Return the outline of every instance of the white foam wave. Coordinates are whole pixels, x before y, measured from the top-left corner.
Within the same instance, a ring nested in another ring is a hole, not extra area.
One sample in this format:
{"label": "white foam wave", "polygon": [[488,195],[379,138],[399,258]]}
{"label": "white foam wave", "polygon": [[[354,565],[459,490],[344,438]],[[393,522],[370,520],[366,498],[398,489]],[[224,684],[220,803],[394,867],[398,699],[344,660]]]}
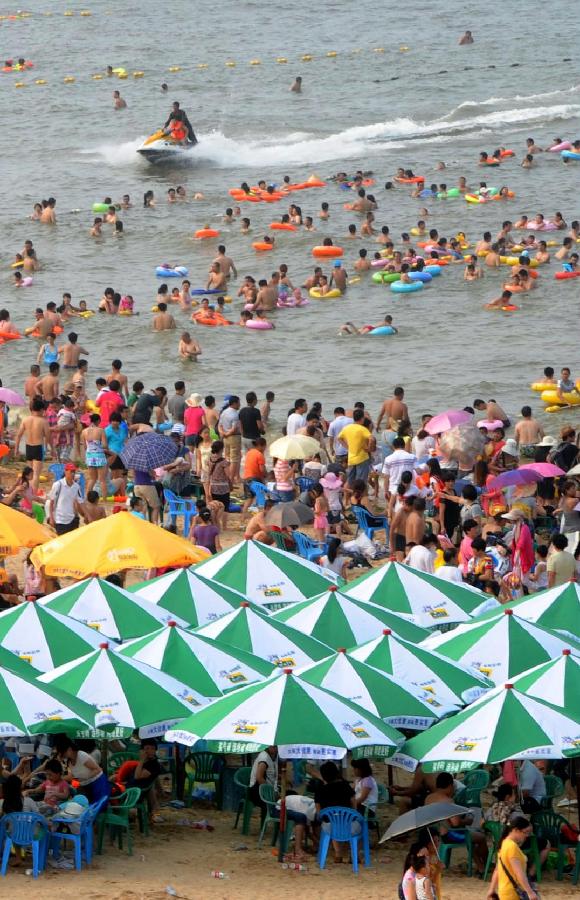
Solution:
{"label": "white foam wave", "polygon": [[567,89],[560,89],[544,93],[525,95],[516,95],[512,97],[493,97],[478,101],[465,101],[442,117],[443,120],[448,120],[458,114],[464,114],[466,110],[472,110],[477,111],[480,107],[496,106],[503,104],[531,104],[548,101],[557,97],[564,97],[580,93],[580,83]]}
{"label": "white foam wave", "polygon": [[[553,106],[530,106],[491,111],[482,115],[450,121],[447,116],[428,122],[417,122],[407,117],[361,126],[355,126],[338,133],[322,137],[306,133],[291,133],[273,140],[272,137],[245,141],[228,137],[219,131],[199,135],[200,143],[191,162],[205,161],[221,168],[262,168],[304,164],[313,165],[332,160],[360,159],[388,150],[403,149],[418,141],[425,143],[439,143],[451,141],[456,135],[495,132],[559,120],[565,120],[580,113],[580,104],[561,104]],[[138,139],[118,145],[103,144],[87,152],[95,155],[114,166],[133,165],[138,161],[136,151],[143,139]]]}

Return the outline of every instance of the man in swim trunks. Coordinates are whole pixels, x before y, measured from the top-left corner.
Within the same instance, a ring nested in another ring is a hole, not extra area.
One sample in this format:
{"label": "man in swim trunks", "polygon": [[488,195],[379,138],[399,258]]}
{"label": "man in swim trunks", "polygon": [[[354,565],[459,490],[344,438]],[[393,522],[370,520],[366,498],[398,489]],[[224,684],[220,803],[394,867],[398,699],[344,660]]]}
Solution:
{"label": "man in swim trunks", "polygon": [[532,417],[532,412],[531,407],[526,405],[521,410],[522,420],[515,425],[515,436],[520,453],[519,454],[534,459],[535,447],[544,438],[544,430],[538,421]]}
{"label": "man in swim trunks", "polygon": [[59,376],[60,366],[58,362],[52,362],[49,366],[49,373],[38,381],[36,389],[38,395],[47,403],[54,399],[58,398],[60,392],[59,385]]}
{"label": "man in swim trunks", "polygon": [[15,451],[17,452],[23,436],[25,440],[25,459],[31,463],[33,471],[31,485],[34,495],[38,492],[39,482],[46,445],[50,444],[51,435],[49,426],[45,416],[45,402],[38,396],[31,401],[31,414],[22,420],[15,439]]}
{"label": "man in swim trunks", "polygon": [[266,311],[273,310],[276,306],[278,298],[278,287],[280,279],[280,272],[274,272],[269,282],[264,279],[259,281],[259,288],[255,308],[258,310]]}
{"label": "man in swim trunks", "polygon": [[181,122],[187,131],[188,141],[193,144],[197,144],[197,139],[187,115],[185,111],[180,108],[179,102],[175,101],[172,104],[172,109],[170,114],[164,125],[164,130],[167,130],[172,122]]}
{"label": "man in swim trunks", "polygon": [[391,418],[398,422],[409,420],[409,414],[407,405],[403,402],[404,394],[404,389],[398,385],[394,391],[393,396],[383,402],[376,424],[376,430],[379,431],[382,420],[386,417],[387,423]]}
{"label": "man in swim trunks", "polygon": [[226,275],[222,270],[221,265],[219,261],[214,261],[211,265],[208,275],[208,280],[206,286],[206,290],[214,290],[227,291],[227,279]]}
{"label": "man in swim trunks", "polygon": [[348,277],[347,272],[342,263],[341,260],[336,260],[330,278],[330,287],[334,286],[337,288],[343,293],[347,290],[348,284]]}
{"label": "man in swim trunks", "polygon": [[223,245],[218,245],[218,254],[213,262],[219,264],[220,270],[225,276],[226,279],[230,277],[231,273],[233,273],[233,277],[237,279],[237,270],[232,258],[226,255],[226,247]]}
{"label": "man in swim trunks", "polygon": [[78,335],[74,332],[70,332],[68,336],[69,343],[65,345],[61,348],[63,365],[64,369],[71,369],[76,370],[79,362],[79,358],[81,354],[88,355],[88,351],[81,346],[78,345]]}
{"label": "man in swim trunks", "polygon": [[167,305],[164,303],[158,303],[158,311],[153,320],[153,330],[156,331],[170,330],[176,328],[176,324],[172,315],[167,312]]}

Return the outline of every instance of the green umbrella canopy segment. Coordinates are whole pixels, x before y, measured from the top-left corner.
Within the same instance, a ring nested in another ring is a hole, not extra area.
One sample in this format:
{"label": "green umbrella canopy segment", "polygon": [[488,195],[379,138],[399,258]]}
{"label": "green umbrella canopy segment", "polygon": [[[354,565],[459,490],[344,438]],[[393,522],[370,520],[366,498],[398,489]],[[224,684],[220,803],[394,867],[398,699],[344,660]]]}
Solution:
{"label": "green umbrella canopy segment", "polygon": [[169,613],[168,619],[181,619],[193,627],[203,626],[238,607],[246,599],[244,595],[216,581],[208,579],[189,567],[171,571],[154,579],[129,586],[128,591],[137,593],[148,601]]}

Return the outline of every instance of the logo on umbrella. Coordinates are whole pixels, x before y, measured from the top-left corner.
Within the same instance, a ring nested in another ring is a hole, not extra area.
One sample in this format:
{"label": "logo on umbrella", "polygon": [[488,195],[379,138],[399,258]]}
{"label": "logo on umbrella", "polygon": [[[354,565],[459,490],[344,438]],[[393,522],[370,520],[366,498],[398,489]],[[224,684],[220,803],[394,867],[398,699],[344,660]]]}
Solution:
{"label": "logo on umbrella", "polygon": [[359,739],[368,739],[371,737],[362,725],[357,723],[352,725],[349,723],[344,723],[343,728],[351,733],[355,737]]}
{"label": "logo on umbrella", "polygon": [[284,655],[271,655],[267,658],[274,666],[281,668],[292,668],[296,666],[296,662],[292,651],[290,651]]}
{"label": "logo on umbrella", "polygon": [[224,671],[220,672],[220,677],[226,678],[228,680],[233,684],[238,684],[244,682],[248,680],[246,676],[240,669],[235,669],[230,671]]}
{"label": "logo on umbrella", "polygon": [[449,618],[449,613],[445,607],[434,607],[426,606],[423,611],[432,617],[430,618],[436,619]]}
{"label": "logo on umbrella", "polygon": [[263,593],[265,597],[282,597],[282,591],[280,587],[276,587],[272,586],[273,587],[266,587],[262,588]]}
{"label": "logo on umbrella", "polygon": [[106,557],[111,563],[118,564],[138,558],[134,547],[125,547],[127,548],[113,549],[107,552]]}
{"label": "logo on umbrella", "polygon": [[456,743],[454,748],[454,752],[460,753],[473,751],[477,747],[478,741],[471,739],[458,739]]}
{"label": "logo on umbrella", "polygon": [[242,735],[253,735],[256,733],[258,726],[254,724],[250,724],[246,722],[239,722],[234,728],[234,733]]}

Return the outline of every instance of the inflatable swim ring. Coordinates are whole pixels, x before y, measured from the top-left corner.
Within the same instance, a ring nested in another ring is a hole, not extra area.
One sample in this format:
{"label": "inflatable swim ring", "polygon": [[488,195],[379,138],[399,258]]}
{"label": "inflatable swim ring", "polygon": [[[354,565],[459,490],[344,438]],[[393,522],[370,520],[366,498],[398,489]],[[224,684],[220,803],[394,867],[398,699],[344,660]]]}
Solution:
{"label": "inflatable swim ring", "polygon": [[342,292],[337,288],[332,289],[324,294],[320,293],[319,289],[315,288],[311,288],[309,291],[309,296],[318,299],[333,299],[342,296]]}
{"label": "inflatable swim ring", "polygon": [[378,272],[373,274],[371,278],[372,281],[377,284],[390,284],[399,281],[401,277],[400,273],[395,273]]}
{"label": "inflatable swim ring", "polygon": [[542,392],[547,390],[549,391],[554,390],[555,385],[552,383],[537,382],[530,385],[531,390],[537,392]]}
{"label": "inflatable swim ring", "polygon": [[392,292],[399,293],[415,292],[423,289],[424,285],[421,281],[417,281],[410,283],[402,282],[398,281],[391,284],[390,289]]}
{"label": "inflatable swim ring", "polygon": [[560,398],[556,389],[551,390],[546,390],[541,393],[541,401],[548,405],[580,405],[580,394],[575,392],[569,393],[564,392]]}
{"label": "inflatable swim ring", "polygon": [[560,152],[564,150],[570,150],[572,147],[572,143],[569,141],[564,141],[560,143],[553,146],[549,148],[549,152]]}
{"label": "inflatable swim ring", "polygon": [[0,339],[2,342],[6,342],[19,339],[23,336],[17,332],[0,332]]}
{"label": "inflatable swim ring", "polygon": [[274,250],[274,245],[266,242],[252,242],[252,248],[258,252],[266,252]]}
{"label": "inflatable swim ring", "polygon": [[574,152],[570,150],[565,150],[561,152],[561,158],[563,159],[576,160],[580,160],[580,152]]}
{"label": "inflatable swim ring", "polygon": [[195,239],[205,239],[218,237],[220,233],[218,230],[210,228],[203,228],[197,230],[194,235]]}
{"label": "inflatable swim ring", "polygon": [[219,313],[209,314],[206,311],[200,310],[193,315],[193,318],[196,324],[212,327],[220,326],[224,326],[232,324]]}
{"label": "inflatable swim ring", "polygon": [[92,211],[98,213],[105,213],[109,211],[109,204],[102,203],[93,203],[92,207]]}
{"label": "inflatable swim ring", "polygon": [[321,246],[315,246],[312,250],[312,256],[319,258],[325,258],[339,257],[343,256],[343,248],[331,245],[329,246],[323,245]]}
{"label": "inflatable swim ring", "polygon": [[155,268],[155,276],[164,278],[179,277],[185,277],[188,273],[188,269],[183,266],[177,266],[172,268],[168,266],[162,265]]}
{"label": "inflatable swim ring", "polygon": [[427,265],[423,271],[424,271],[431,275],[432,277],[436,277],[441,275],[441,269],[439,265]]}
{"label": "inflatable swim ring", "polygon": [[247,320],[245,327],[250,329],[259,330],[270,330],[273,328],[272,323],[264,320],[252,320]]}
{"label": "inflatable swim ring", "polygon": [[561,272],[557,272],[554,276],[556,280],[565,280],[580,277],[580,271],[563,271]]}
{"label": "inflatable swim ring", "polygon": [[421,176],[413,176],[415,177],[408,178],[402,177],[394,179],[399,183],[404,184],[421,184],[425,182],[425,178]]}
{"label": "inflatable swim ring", "polygon": [[409,278],[414,282],[418,282],[427,283],[431,282],[433,277],[431,273],[424,271],[413,271],[408,273]]}
{"label": "inflatable swim ring", "polygon": [[296,231],[297,227],[289,223],[282,223],[274,222],[269,225],[269,230],[288,231]]}
{"label": "inflatable swim ring", "polygon": [[371,330],[366,334],[373,335],[390,335],[396,333],[394,328],[390,326],[384,325],[385,326],[380,326]]}
{"label": "inflatable swim ring", "polygon": [[444,193],[439,191],[436,195],[437,199],[442,199],[455,198],[461,196],[459,188],[451,188]]}

